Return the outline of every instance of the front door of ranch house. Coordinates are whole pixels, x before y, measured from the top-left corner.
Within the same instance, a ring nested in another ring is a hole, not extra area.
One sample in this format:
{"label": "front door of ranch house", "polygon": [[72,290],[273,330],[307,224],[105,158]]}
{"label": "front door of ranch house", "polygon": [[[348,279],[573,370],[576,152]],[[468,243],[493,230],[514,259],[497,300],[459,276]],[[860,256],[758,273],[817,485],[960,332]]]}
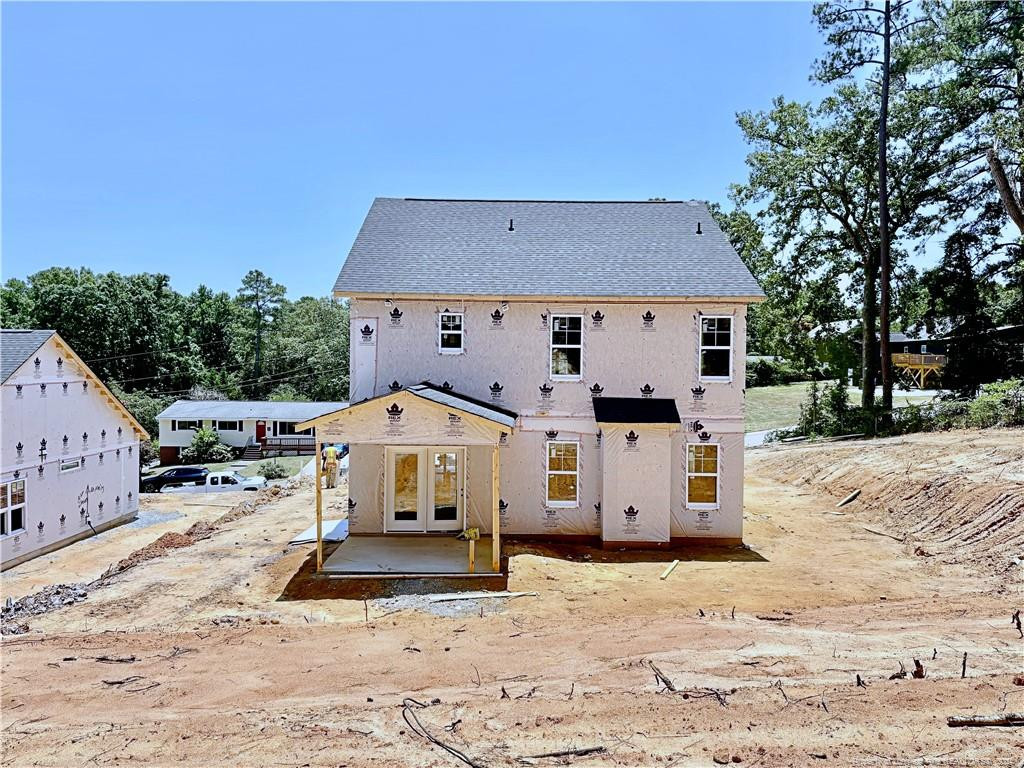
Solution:
{"label": "front door of ranch house", "polygon": [[385,448],[386,516],[386,532],[447,532],[463,530],[465,517],[465,448],[449,446],[426,447],[389,447]]}

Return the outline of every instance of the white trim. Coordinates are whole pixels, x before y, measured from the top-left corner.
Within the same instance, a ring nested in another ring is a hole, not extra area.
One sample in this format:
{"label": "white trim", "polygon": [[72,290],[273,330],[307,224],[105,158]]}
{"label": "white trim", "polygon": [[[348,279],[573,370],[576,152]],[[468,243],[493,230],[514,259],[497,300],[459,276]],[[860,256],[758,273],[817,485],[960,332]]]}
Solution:
{"label": "white trim", "polygon": [[[421,446],[385,446],[385,481],[383,533],[419,533],[452,532],[465,529],[467,524],[466,505],[466,482],[467,452],[465,446]],[[457,518],[453,521],[432,521],[434,503],[433,466],[434,454],[443,453],[457,453],[457,480],[458,484],[457,501]],[[396,455],[413,454],[417,456],[417,519],[413,521],[394,521],[394,463]]]}
{"label": "white trim", "polygon": [[[698,354],[697,358],[699,381],[704,382],[723,382],[728,383],[733,380],[734,360],[734,341],[735,319],[734,315],[712,315],[698,314]],[[728,376],[707,376],[703,374],[703,353],[705,349],[710,350],[728,349],[729,372]],[[729,343],[728,347],[718,345],[708,346],[703,345],[703,330],[704,320],[720,320],[729,319]]]}
{"label": "white trim", "polygon": [[[579,508],[580,476],[579,467],[581,443],[577,440],[556,440],[545,440],[545,474],[544,481],[546,506],[550,508]],[[552,475],[574,475],[576,479],[576,499],[571,501],[550,500],[548,478]],[[551,444],[570,444],[576,447],[576,471],[550,470],[550,448]]]}
{"label": "white trim", "polygon": [[[562,381],[577,382],[582,380],[583,357],[582,353],[583,321],[583,314],[573,313],[551,313],[548,318],[549,332],[549,351],[548,355],[549,369],[549,381]],[[560,344],[556,346],[561,349],[580,349],[579,374],[554,374],[553,369],[553,353],[556,347],[554,343],[553,336],[555,329],[555,318],[578,318],[580,322],[580,344]]]}
{"label": "white trim", "polygon": [[[462,311],[442,311],[438,313],[437,327],[438,333],[437,342],[437,346],[439,354],[448,355],[459,355],[465,353],[465,313]],[[458,316],[459,320],[459,331],[452,330],[442,331],[442,318],[446,316]],[[457,348],[446,348],[442,347],[442,332],[449,335],[458,334],[460,346]]]}
{"label": "white trim", "polygon": [[[0,487],[2,487],[8,504],[0,509],[0,515],[3,519],[2,527],[8,529],[0,535],[0,539],[22,535],[28,531],[27,511],[28,483],[23,479],[0,482]],[[18,483],[22,484],[23,500],[20,504],[11,504],[10,486]],[[10,515],[16,508],[22,511],[22,526],[16,529],[12,529],[10,523]]]}
{"label": "white trim", "polygon": [[[721,508],[721,469],[722,451],[720,442],[686,442],[684,446],[683,462],[684,466],[684,486],[683,491],[686,508],[698,510],[716,510]],[[714,446],[716,450],[715,464],[716,468],[714,475],[716,479],[716,499],[715,503],[699,502],[690,502],[689,497],[689,480],[690,476],[699,477],[713,476],[708,472],[697,472],[691,473],[689,469],[689,448],[699,446]]]}

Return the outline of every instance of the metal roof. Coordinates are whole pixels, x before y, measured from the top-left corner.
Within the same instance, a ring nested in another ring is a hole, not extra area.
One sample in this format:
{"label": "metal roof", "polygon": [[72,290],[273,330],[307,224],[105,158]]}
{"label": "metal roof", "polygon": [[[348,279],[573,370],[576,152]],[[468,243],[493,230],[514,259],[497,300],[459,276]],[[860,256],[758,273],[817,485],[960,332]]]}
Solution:
{"label": "metal roof", "polygon": [[330,412],[340,410],[349,406],[344,402],[301,402],[279,401],[229,401],[178,400],[159,414],[157,419],[215,419],[228,420],[259,419],[301,422],[316,418]]}
{"label": "metal roof", "polygon": [[518,415],[513,411],[488,404],[457,392],[434,385],[428,381],[404,388],[408,391],[418,396],[444,406],[464,411],[509,427],[514,427]]}
{"label": "metal roof", "polygon": [[337,294],[410,295],[685,297],[762,297],[762,290],[716,223],[704,201],[655,202],[593,201],[454,200],[378,198],[373,202],[333,288]]}
{"label": "metal roof", "polygon": [[4,382],[31,357],[55,334],[54,330],[2,329],[0,333],[0,382]]}

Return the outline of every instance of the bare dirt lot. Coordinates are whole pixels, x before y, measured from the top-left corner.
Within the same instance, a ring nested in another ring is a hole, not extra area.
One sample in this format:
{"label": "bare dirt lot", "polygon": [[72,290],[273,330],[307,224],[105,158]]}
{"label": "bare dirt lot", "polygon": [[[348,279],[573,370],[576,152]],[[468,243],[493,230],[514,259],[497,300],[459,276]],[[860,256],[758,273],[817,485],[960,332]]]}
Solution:
{"label": "bare dirt lot", "polygon": [[[1024,711],[1024,687],[1013,683],[1024,667],[1024,644],[1009,618],[1021,604],[1021,543],[1024,536],[1024,433],[992,431],[913,436],[894,440],[754,450],[748,453],[745,537],[749,550],[656,553],[647,558],[576,550],[571,560],[539,546],[512,550],[508,588],[539,596],[432,604],[411,594],[371,600],[290,599],[283,596],[312,547],[287,547],[288,538],[312,523],[312,488],[307,484],[218,523],[226,508],[176,508],[182,500],[146,499],[175,518],[107,534],[99,547],[83,542],[2,574],[2,594],[18,598],[52,582],[96,580],[111,565],[166,533],[183,534],[202,521],[201,537],[101,580],[82,602],[24,620],[30,631],[2,638],[2,729],[4,765],[173,765],[458,766],[466,762],[425,739],[423,729],[479,766],[518,765],[525,756],[592,747],[604,750],[575,756],[529,758],[525,764],[589,766],[779,766],[1021,766],[1024,737],[1021,728],[949,728],[947,716]],[[345,490],[326,492],[335,518],[344,507]],[[683,561],[665,581],[659,579],[667,557]],[[835,503],[855,489],[861,495],[839,510]],[[914,658],[924,665],[925,679],[913,679]],[[230,506],[242,500],[219,496],[215,503]],[[909,674],[890,681],[903,663]]]}

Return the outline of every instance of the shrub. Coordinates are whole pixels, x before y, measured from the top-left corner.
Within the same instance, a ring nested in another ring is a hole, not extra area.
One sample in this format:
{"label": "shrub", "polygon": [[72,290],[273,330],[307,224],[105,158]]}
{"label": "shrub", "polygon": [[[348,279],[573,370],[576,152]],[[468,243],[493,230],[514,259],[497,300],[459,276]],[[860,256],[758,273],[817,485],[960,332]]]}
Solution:
{"label": "shrub", "polygon": [[981,392],[967,407],[967,422],[969,426],[985,428],[995,426],[1018,426],[1024,424],[1024,379],[1008,379],[982,385]]}
{"label": "shrub", "polygon": [[281,479],[291,476],[289,472],[283,465],[276,461],[263,461],[258,468],[258,473],[268,480]]}
{"label": "shrub", "polygon": [[773,386],[805,381],[815,378],[810,374],[797,368],[794,364],[788,361],[759,358],[748,365],[746,369],[746,384],[747,388],[766,386]]}
{"label": "shrub", "polygon": [[196,431],[189,446],[181,452],[182,462],[189,463],[225,462],[233,459],[233,453],[230,448],[222,443],[217,432],[211,428],[203,427]]}
{"label": "shrub", "polygon": [[157,441],[140,441],[139,450],[140,467],[145,467],[155,461],[159,458],[159,446]]}

